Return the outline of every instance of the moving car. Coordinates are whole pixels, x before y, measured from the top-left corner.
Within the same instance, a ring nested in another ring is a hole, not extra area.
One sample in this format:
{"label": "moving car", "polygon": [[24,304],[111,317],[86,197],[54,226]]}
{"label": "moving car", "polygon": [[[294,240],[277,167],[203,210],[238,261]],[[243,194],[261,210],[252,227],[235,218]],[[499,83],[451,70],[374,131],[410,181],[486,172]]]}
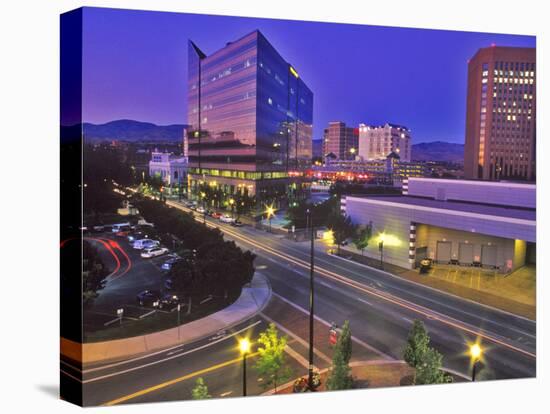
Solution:
{"label": "moving car", "polygon": [[231,224],[232,226],[237,227],[242,227],[243,225],[243,223],[242,222],[238,220],[234,220]]}
{"label": "moving car", "polygon": [[218,212],[213,212],[211,215],[212,217],[216,219],[220,219],[221,218],[223,214]]}
{"label": "moving car", "polygon": [[133,248],[139,250],[147,249],[159,246],[159,241],[148,239],[140,239],[133,242]]}
{"label": "moving car", "polygon": [[235,222],[235,219],[229,215],[227,214],[223,214],[219,219],[221,222],[226,223],[231,223]]}
{"label": "moving car", "polygon": [[141,253],[141,257],[144,258],[151,258],[159,256],[166,254],[169,250],[166,248],[156,246],[158,247],[153,247],[145,250]]}
{"label": "moving car", "polygon": [[199,213],[204,214],[206,213],[206,209],[204,207],[200,206],[201,207],[197,207],[196,210]]}
{"label": "moving car", "polygon": [[147,290],[140,292],[137,296],[137,302],[140,306],[144,306],[159,307],[160,303],[161,295],[159,291],[153,290]]}

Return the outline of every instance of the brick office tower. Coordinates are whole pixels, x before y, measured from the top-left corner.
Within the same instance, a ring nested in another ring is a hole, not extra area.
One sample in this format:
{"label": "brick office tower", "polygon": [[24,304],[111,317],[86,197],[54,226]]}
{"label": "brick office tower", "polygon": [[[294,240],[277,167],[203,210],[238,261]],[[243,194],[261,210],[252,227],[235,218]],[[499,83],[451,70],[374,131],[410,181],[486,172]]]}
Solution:
{"label": "brick office tower", "polygon": [[464,166],[465,177],[472,179],[496,180],[505,179],[534,181],[536,176],[535,164],[536,142],[536,48],[493,47],[479,49],[468,65],[468,85]]}
{"label": "brick office tower", "polygon": [[323,156],[332,153],[340,160],[353,160],[357,154],[358,146],[358,128],[349,127],[348,128],[344,122],[337,121],[333,122],[329,122],[329,126],[324,130],[323,143]]}

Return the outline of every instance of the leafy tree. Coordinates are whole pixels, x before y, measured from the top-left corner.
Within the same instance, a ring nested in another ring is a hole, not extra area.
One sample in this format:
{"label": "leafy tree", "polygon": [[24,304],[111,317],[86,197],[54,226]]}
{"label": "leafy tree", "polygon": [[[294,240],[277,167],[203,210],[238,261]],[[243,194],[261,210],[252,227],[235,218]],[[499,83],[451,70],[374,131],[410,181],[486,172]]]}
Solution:
{"label": "leafy tree", "polygon": [[407,345],[404,352],[404,359],[410,366],[415,368],[415,372],[413,384],[434,384],[452,382],[452,377],[442,370],[442,355],[436,350],[429,346],[430,340],[429,336],[422,321],[416,320],[414,323],[407,340]]}
{"label": "leafy tree", "polygon": [[192,399],[197,400],[208,399],[212,397],[210,396],[208,392],[208,388],[204,381],[202,377],[199,377],[196,381],[195,386],[192,390]]}
{"label": "leafy tree", "polygon": [[340,335],[337,342],[336,347],[340,349],[343,357],[346,364],[350,361],[352,353],[352,341],[351,336],[352,336],[350,327],[348,319],[346,320],[343,325]]}
{"label": "leafy tree", "polygon": [[419,385],[426,384],[436,384],[452,382],[452,377],[444,372],[442,369],[442,355],[436,350],[432,348],[429,348],[423,353],[421,362],[416,368],[416,372],[414,380],[414,383]]}
{"label": "leafy tree", "polygon": [[362,255],[364,254],[364,249],[366,249],[372,236],[372,224],[362,226],[358,226],[358,227],[353,237],[353,242],[356,248],[361,251]]}
{"label": "leafy tree", "polygon": [[249,213],[255,206],[256,202],[255,198],[243,193],[237,193],[234,198],[235,202],[235,211],[237,214],[237,221],[241,215],[245,215]]}
{"label": "leafy tree", "polygon": [[418,320],[415,320],[407,339],[407,344],[404,353],[404,359],[410,367],[416,368],[421,363],[423,355],[429,347],[430,338],[422,321]]}
{"label": "leafy tree", "polygon": [[328,225],[328,227],[332,230],[335,244],[337,245],[337,254],[340,255],[340,246],[349,238],[355,233],[356,226],[352,222],[350,217],[342,214],[338,212],[338,213],[332,216]]}
{"label": "leafy tree", "polygon": [[340,390],[351,389],[353,385],[353,380],[351,376],[351,371],[349,365],[345,360],[342,350],[337,348],[334,353],[333,357],[332,366],[326,385],[328,390]]}
{"label": "leafy tree", "polygon": [[277,392],[277,386],[291,377],[291,370],[286,364],[286,360],[284,350],[287,343],[287,336],[278,337],[278,332],[274,323],[270,323],[268,329],[260,334],[258,341],[260,345],[258,348],[259,357],[255,365],[255,368],[260,376],[264,379],[262,386],[265,388],[273,386]]}
{"label": "leafy tree", "polygon": [[108,271],[101,259],[96,248],[86,241],[83,241],[83,260],[82,264],[83,268],[82,277],[82,281],[83,301],[85,306],[90,305],[97,296],[99,291],[104,288],[106,282],[105,279],[108,273]]}

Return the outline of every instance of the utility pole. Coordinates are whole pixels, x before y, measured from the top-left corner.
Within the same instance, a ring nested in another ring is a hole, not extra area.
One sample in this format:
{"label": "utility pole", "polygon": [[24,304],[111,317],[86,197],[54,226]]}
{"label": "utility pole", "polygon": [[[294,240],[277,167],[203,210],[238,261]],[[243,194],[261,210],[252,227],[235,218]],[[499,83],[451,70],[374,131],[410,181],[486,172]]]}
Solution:
{"label": "utility pole", "polygon": [[313,222],[312,209],[307,209],[307,216],[310,229],[311,246],[310,251],[310,281],[309,316],[309,359],[308,382],[309,389],[313,392],[313,384],[314,348],[313,339],[314,341],[314,227]]}

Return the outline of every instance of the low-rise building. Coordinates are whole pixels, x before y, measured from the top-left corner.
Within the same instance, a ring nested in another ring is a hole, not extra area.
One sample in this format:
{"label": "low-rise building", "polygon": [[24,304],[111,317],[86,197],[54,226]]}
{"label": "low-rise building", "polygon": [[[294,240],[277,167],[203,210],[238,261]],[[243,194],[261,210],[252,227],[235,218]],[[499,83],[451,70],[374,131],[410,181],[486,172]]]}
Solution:
{"label": "low-rise building", "polygon": [[187,180],[187,169],[188,165],[187,161],[187,157],[176,156],[171,153],[161,152],[155,152],[157,151],[151,153],[151,159],[149,162],[149,175],[152,177],[156,176],[160,177],[165,184],[171,187],[175,187],[186,184]]}
{"label": "low-rise building", "polygon": [[528,263],[536,263],[536,186],[531,184],[426,178],[409,178],[403,182],[402,196],[348,196],[342,199],[342,210],[357,224],[372,224],[373,237],[364,254],[374,258],[382,257],[383,261],[407,268],[415,268],[423,258],[430,258],[436,263],[488,267],[506,274]]}

